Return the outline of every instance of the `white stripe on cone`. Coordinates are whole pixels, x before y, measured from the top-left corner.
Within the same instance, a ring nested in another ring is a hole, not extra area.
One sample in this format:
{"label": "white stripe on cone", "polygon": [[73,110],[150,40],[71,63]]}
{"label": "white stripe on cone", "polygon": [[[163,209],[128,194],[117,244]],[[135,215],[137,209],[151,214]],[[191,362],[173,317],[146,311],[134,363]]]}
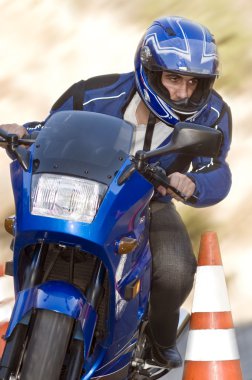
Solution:
{"label": "white stripe on cone", "polygon": [[8,322],[10,320],[12,311],[14,306],[14,299],[12,300],[8,300],[7,302],[3,303],[0,304],[0,326],[3,323]]}
{"label": "white stripe on cone", "polygon": [[13,278],[9,276],[3,276],[1,277],[0,278],[0,324],[7,322],[10,320],[11,315],[14,304],[14,293],[13,282]]}
{"label": "white stripe on cone", "polygon": [[5,299],[14,298],[14,292],[13,281],[13,277],[9,276],[2,276],[4,277],[0,277],[0,302],[3,302]]}
{"label": "white stripe on cone", "polygon": [[227,329],[223,330],[219,329],[210,329],[206,330],[190,330],[189,333],[186,352],[185,360],[192,361],[215,361],[238,360],[239,358],[239,354],[236,339],[235,333],[234,329]]}
{"label": "white stripe on cone", "polygon": [[192,308],[192,312],[216,312],[229,311],[231,310],[227,291],[223,266],[199,266],[197,269],[195,286],[193,303]]}

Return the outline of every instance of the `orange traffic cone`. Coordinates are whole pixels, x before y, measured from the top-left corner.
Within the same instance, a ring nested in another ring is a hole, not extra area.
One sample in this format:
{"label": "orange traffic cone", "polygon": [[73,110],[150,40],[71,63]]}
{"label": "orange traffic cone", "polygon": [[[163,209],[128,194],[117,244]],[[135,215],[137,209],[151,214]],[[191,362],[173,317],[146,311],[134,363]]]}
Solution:
{"label": "orange traffic cone", "polygon": [[4,350],[5,344],[5,342],[3,338],[5,334],[8,327],[8,322],[4,322],[6,323],[0,323],[0,357],[1,359]]}
{"label": "orange traffic cone", "polygon": [[[5,344],[4,339],[3,341],[2,337],[5,333],[7,329],[8,325],[8,323],[6,322],[2,322],[0,317],[0,358],[1,358],[4,348]],[[0,277],[3,277],[4,275],[4,265],[0,264]],[[0,305],[0,310],[1,308],[1,304]],[[1,299],[0,302],[1,303]]]}
{"label": "orange traffic cone", "polygon": [[4,275],[5,271],[4,269],[5,269],[3,264],[0,264],[0,277]]}
{"label": "orange traffic cone", "polygon": [[207,232],[202,235],[201,240],[198,261],[198,266],[197,270],[189,333],[186,351],[183,378],[182,380],[242,380],[242,375],[239,355],[231,312],[226,285],[217,236],[215,232]]}

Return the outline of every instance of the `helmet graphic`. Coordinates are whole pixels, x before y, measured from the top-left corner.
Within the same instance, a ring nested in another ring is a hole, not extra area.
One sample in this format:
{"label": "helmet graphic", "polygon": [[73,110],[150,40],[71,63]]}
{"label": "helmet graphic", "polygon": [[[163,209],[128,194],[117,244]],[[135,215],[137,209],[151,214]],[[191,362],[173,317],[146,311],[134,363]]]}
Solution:
{"label": "helmet graphic", "polygon": [[[217,49],[214,38],[208,30],[208,29],[201,25],[181,17],[166,17],[155,20],[147,30],[140,42],[135,55],[135,72],[137,89],[140,95],[147,106],[157,117],[166,123],[174,125],[179,121],[179,115],[183,114],[187,117],[191,116],[201,111],[208,101],[214,81],[218,75],[218,56]],[[197,86],[190,98],[177,101],[172,100],[168,91],[161,82],[162,71],[167,71],[179,75],[197,77]]]}

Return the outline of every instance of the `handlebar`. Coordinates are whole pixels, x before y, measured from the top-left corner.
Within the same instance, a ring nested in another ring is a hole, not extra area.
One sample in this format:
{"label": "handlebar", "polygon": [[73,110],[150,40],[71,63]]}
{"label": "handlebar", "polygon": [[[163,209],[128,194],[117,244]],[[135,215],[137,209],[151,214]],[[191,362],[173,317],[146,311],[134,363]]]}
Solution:
{"label": "handlebar", "polygon": [[18,137],[18,135],[10,133],[7,132],[2,129],[0,129],[0,147],[4,148],[8,148],[8,146],[10,146],[14,144],[17,146],[20,145],[28,146],[32,145],[35,141],[36,136],[30,135],[29,134],[25,135],[21,138]]}
{"label": "handlebar", "polygon": [[165,172],[162,168],[156,165],[148,165],[145,167],[145,171],[147,178],[155,187],[162,186],[170,189],[177,195],[185,201],[189,201],[189,202],[194,204],[197,202],[198,198],[194,195],[188,198],[183,195],[182,193],[172,186],[170,185],[170,181]]}
{"label": "handlebar", "polygon": [[28,146],[32,145],[35,141],[36,140],[32,138],[28,138],[31,136],[26,136],[23,138],[19,138],[18,135],[14,134],[7,133],[3,130],[0,129],[0,147],[4,148],[12,159],[17,159],[20,164],[23,168],[24,170],[28,170],[28,169],[30,162],[30,151],[25,148],[24,146]]}
{"label": "handlebar", "polygon": [[150,164],[144,163],[138,168],[138,162],[133,160],[131,165],[126,168],[118,179],[118,185],[122,185],[135,171],[139,171],[147,180],[153,184],[156,189],[159,185],[170,189],[181,198],[185,201],[188,201],[193,204],[197,203],[198,198],[194,195],[188,198],[186,197],[174,187],[170,185],[170,181],[165,172],[163,168],[162,168],[156,164]]}

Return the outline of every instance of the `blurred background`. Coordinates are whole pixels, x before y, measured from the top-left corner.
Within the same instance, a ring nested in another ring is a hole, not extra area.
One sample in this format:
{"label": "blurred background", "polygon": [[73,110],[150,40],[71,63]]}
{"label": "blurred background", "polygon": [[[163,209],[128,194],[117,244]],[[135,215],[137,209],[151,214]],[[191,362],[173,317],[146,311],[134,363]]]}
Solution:
{"label": "blurred background", "polygon": [[[116,72],[125,72],[133,70],[133,63],[136,47],[145,29],[154,18],[165,15],[181,15],[195,20],[207,26],[214,35],[218,44],[221,61],[221,76],[216,83],[216,88],[231,106],[233,115],[233,144],[228,158],[233,174],[233,187],[227,198],[217,206],[204,209],[194,209],[179,204],[178,207],[184,218],[192,238],[196,254],[198,250],[201,233],[208,230],[216,231],[218,235],[234,321],[237,326],[250,326],[252,322],[252,283],[251,279],[252,257],[252,235],[250,231],[252,223],[252,203],[250,193],[252,186],[252,177],[249,172],[252,161],[252,132],[250,116],[252,105],[251,87],[252,83],[252,54],[251,43],[252,31],[251,27],[252,5],[251,0],[191,0],[108,0],[21,0],[0,0],[1,21],[0,28],[0,123],[15,122],[22,124],[26,121],[43,120],[56,100],[72,83],[95,75]],[[6,156],[4,151],[0,151],[1,180],[0,185],[0,262],[11,258],[9,247],[10,239],[3,227],[5,217],[14,213],[8,165],[10,161]]]}

